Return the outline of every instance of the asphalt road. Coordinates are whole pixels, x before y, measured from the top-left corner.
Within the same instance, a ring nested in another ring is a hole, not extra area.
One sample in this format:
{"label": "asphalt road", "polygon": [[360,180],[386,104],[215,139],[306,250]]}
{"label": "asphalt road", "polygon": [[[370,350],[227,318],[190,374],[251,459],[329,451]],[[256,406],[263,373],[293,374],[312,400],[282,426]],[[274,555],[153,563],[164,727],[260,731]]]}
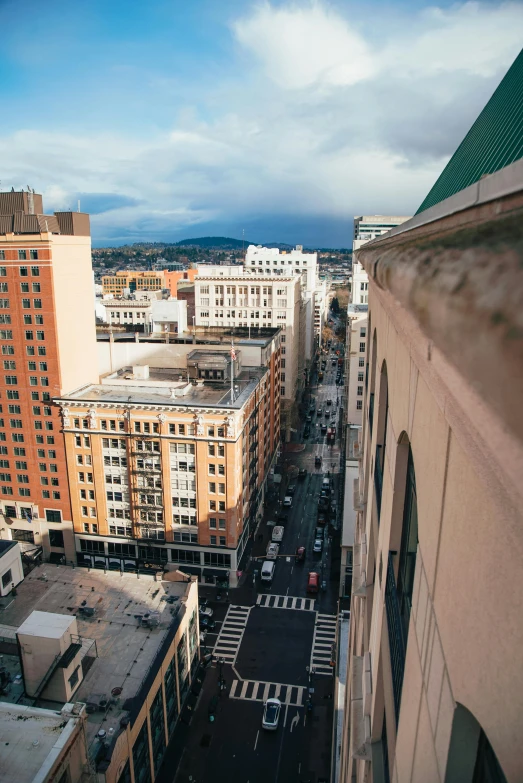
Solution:
{"label": "asphalt road", "polygon": [[[330,578],[331,543],[332,531],[327,525],[323,552],[319,555],[312,553],[321,481],[328,471],[334,477],[336,497],[340,453],[338,436],[334,446],[327,445],[318,423],[326,419],[314,415],[310,438],[285,456],[284,482],[291,466],[307,468],[306,480],[294,480],[296,487],[272,584],[268,585],[254,578],[255,569],[259,571],[272,530],[271,524],[279,506],[268,507],[252,549],[252,558],[239,588],[230,591],[228,603],[211,600],[216,624],[215,634],[208,634],[205,643],[211,648],[216,645],[216,658],[224,648],[229,650],[229,664],[214,663],[208,671],[190,727],[181,726],[167,754],[159,783],[213,783],[224,781],[239,783],[319,783],[329,780],[333,709],[333,678],[329,669],[330,647],[336,632],[337,583]],[[327,398],[332,400],[330,421],[337,419],[336,392],[342,389],[334,384],[337,370],[328,359],[323,383],[310,389],[311,395],[325,412]],[[284,703],[277,731],[268,731],[261,728],[264,698],[276,696]],[[319,572],[326,588],[316,595],[307,595],[307,575],[312,570]],[[210,723],[208,714],[209,702],[220,693],[215,720]],[[294,555],[298,546],[306,546],[306,562],[295,563]],[[322,455],[322,469],[314,469],[315,454]],[[305,709],[311,688],[312,712]],[[225,689],[219,687],[220,676],[224,679]],[[317,667],[311,678],[310,666]]]}

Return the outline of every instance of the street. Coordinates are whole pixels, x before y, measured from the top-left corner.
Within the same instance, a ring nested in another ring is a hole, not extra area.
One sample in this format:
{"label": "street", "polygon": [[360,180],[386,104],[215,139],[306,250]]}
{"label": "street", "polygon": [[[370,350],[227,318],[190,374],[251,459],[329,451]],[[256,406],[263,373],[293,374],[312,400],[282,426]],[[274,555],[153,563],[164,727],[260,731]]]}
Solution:
{"label": "street", "polygon": [[[339,427],[335,445],[326,444],[326,435],[321,435],[321,423],[338,425],[337,389],[341,395],[341,387],[335,384],[337,370],[328,354],[323,383],[309,387],[305,406],[308,412],[311,397],[316,403],[316,410],[330,411],[329,419],[315,413],[310,424],[310,436],[304,441],[302,422],[297,442],[286,444],[279,498],[267,504],[251,552],[251,558],[238,588],[229,591],[228,602],[216,600],[216,593],[203,587],[201,592],[208,597],[216,622],[215,632],[207,635],[204,643],[214,654],[215,660],[209,669],[190,725],[172,742],[179,747],[169,750],[159,778],[160,783],[213,783],[231,780],[241,783],[282,783],[330,780],[333,707],[333,660],[337,620],[338,579],[331,574],[332,541],[337,529],[327,523],[322,553],[314,554],[313,549],[322,479],[329,474],[334,480],[333,498],[338,500],[339,446]],[[273,527],[289,482],[295,486],[276,565],[272,585],[262,582],[259,575]],[[282,709],[277,730],[267,731],[261,727],[264,700],[274,696],[282,702]],[[310,571],[318,572],[320,589],[316,594],[307,594],[307,579]],[[298,546],[306,547],[305,561],[295,563],[295,553]],[[305,479],[293,478],[300,467],[308,470]],[[213,722],[209,721],[209,707],[217,703]],[[313,466],[316,454],[322,457],[322,468]],[[173,777],[175,759],[181,761]]]}

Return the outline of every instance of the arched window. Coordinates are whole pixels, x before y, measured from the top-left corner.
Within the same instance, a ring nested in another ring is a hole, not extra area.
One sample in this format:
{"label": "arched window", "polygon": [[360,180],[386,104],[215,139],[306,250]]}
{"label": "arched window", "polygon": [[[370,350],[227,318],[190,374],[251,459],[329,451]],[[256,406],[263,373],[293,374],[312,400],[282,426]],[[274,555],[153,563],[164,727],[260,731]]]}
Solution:
{"label": "arched window", "polygon": [[377,427],[376,450],[374,470],[375,492],[378,515],[378,525],[380,519],[383,477],[383,472],[385,460],[387,433],[388,411],[388,380],[386,363],[383,362],[380,378],[378,417]]}
{"label": "arched window", "polygon": [[508,783],[494,751],[484,731],[472,713],[465,707],[458,703],[454,712],[445,779],[445,783]]}
{"label": "arched window", "polygon": [[418,541],[418,525],[417,502],[415,474],[411,450],[409,446],[404,502],[403,520],[401,546],[399,557],[397,588],[402,622],[405,639],[407,639],[411,608]]}

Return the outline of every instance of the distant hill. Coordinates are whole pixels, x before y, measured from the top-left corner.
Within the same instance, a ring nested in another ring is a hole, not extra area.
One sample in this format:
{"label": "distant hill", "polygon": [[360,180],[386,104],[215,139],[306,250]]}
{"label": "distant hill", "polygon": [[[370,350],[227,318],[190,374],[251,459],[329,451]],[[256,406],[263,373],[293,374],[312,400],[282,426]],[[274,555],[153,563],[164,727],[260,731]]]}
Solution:
{"label": "distant hill", "polygon": [[244,241],[226,237],[201,237],[199,238],[185,239],[175,243],[176,246],[195,246],[203,248],[216,248],[237,250],[242,248],[242,246],[248,247],[249,244],[256,244],[245,239]]}

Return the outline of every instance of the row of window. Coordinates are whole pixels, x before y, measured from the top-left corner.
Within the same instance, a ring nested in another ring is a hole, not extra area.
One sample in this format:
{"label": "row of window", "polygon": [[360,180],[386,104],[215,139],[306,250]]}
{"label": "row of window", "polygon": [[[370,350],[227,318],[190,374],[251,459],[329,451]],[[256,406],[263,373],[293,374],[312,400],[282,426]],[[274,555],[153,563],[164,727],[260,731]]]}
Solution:
{"label": "row of window", "polygon": [[[32,305],[33,309],[42,309],[42,300],[39,298],[34,298],[31,306],[31,300],[28,298],[22,298],[22,309],[30,309]],[[10,300],[7,298],[0,298],[0,309],[10,309]]]}
{"label": "row of window", "polygon": [[[18,385],[18,376],[11,375],[7,375],[3,377],[6,385],[14,386]],[[49,378],[46,376],[40,376],[40,385],[44,387],[49,387]],[[38,385],[38,376],[29,376],[29,385],[34,386]]]}
{"label": "row of window", "polygon": [[[168,561],[168,553],[171,552],[171,562],[201,564],[201,552],[197,551],[173,549],[158,549],[154,559]],[[228,568],[231,566],[231,555],[223,553],[203,552],[204,565]],[[128,556],[136,556],[136,550],[134,545],[108,542],[108,554]],[[89,540],[80,539],[80,551],[105,555],[105,545],[103,541]],[[150,558],[149,550],[145,547],[139,547],[139,556],[144,559]],[[219,546],[226,546],[225,537],[220,537]],[[217,545],[216,536],[211,536],[211,545]],[[179,541],[183,541],[182,536],[187,534],[179,533]],[[198,543],[193,540],[186,543]]]}
{"label": "row of window", "polygon": [[[24,435],[21,433],[12,433],[11,436],[12,442],[17,443],[24,443]],[[37,444],[44,444],[44,435],[36,435],[35,438]],[[54,445],[54,436],[46,436],[45,442],[49,445]],[[0,441],[6,442],[6,433],[0,431]],[[0,447],[0,454],[7,454],[7,450],[6,447]]]}
{"label": "row of window", "polygon": [[[30,283],[21,282],[20,285],[21,293],[30,293]],[[41,293],[41,286],[39,282],[37,283],[31,283],[31,289],[32,293]],[[0,282],[0,293],[9,293],[9,287],[7,282]]]}
{"label": "row of window", "polygon": [[[13,496],[14,492],[12,487],[8,486],[1,486],[1,494],[5,496]],[[18,493],[21,497],[30,497],[31,493],[29,488],[20,487]],[[42,490],[42,499],[51,499],[51,492],[48,490]],[[59,491],[52,491],[52,500],[60,500],[61,496]]]}
{"label": "row of window", "polygon": [[[31,249],[28,251],[24,249],[18,249],[18,260],[37,260],[39,257],[37,249]],[[6,276],[6,267],[0,267],[0,272],[0,276]],[[5,260],[5,253],[6,251],[2,249],[0,252],[0,260]],[[27,267],[20,267],[20,275],[24,276],[23,270],[25,270],[25,275],[27,275]],[[39,267],[31,267],[31,270],[36,269],[35,277],[39,275]]]}

